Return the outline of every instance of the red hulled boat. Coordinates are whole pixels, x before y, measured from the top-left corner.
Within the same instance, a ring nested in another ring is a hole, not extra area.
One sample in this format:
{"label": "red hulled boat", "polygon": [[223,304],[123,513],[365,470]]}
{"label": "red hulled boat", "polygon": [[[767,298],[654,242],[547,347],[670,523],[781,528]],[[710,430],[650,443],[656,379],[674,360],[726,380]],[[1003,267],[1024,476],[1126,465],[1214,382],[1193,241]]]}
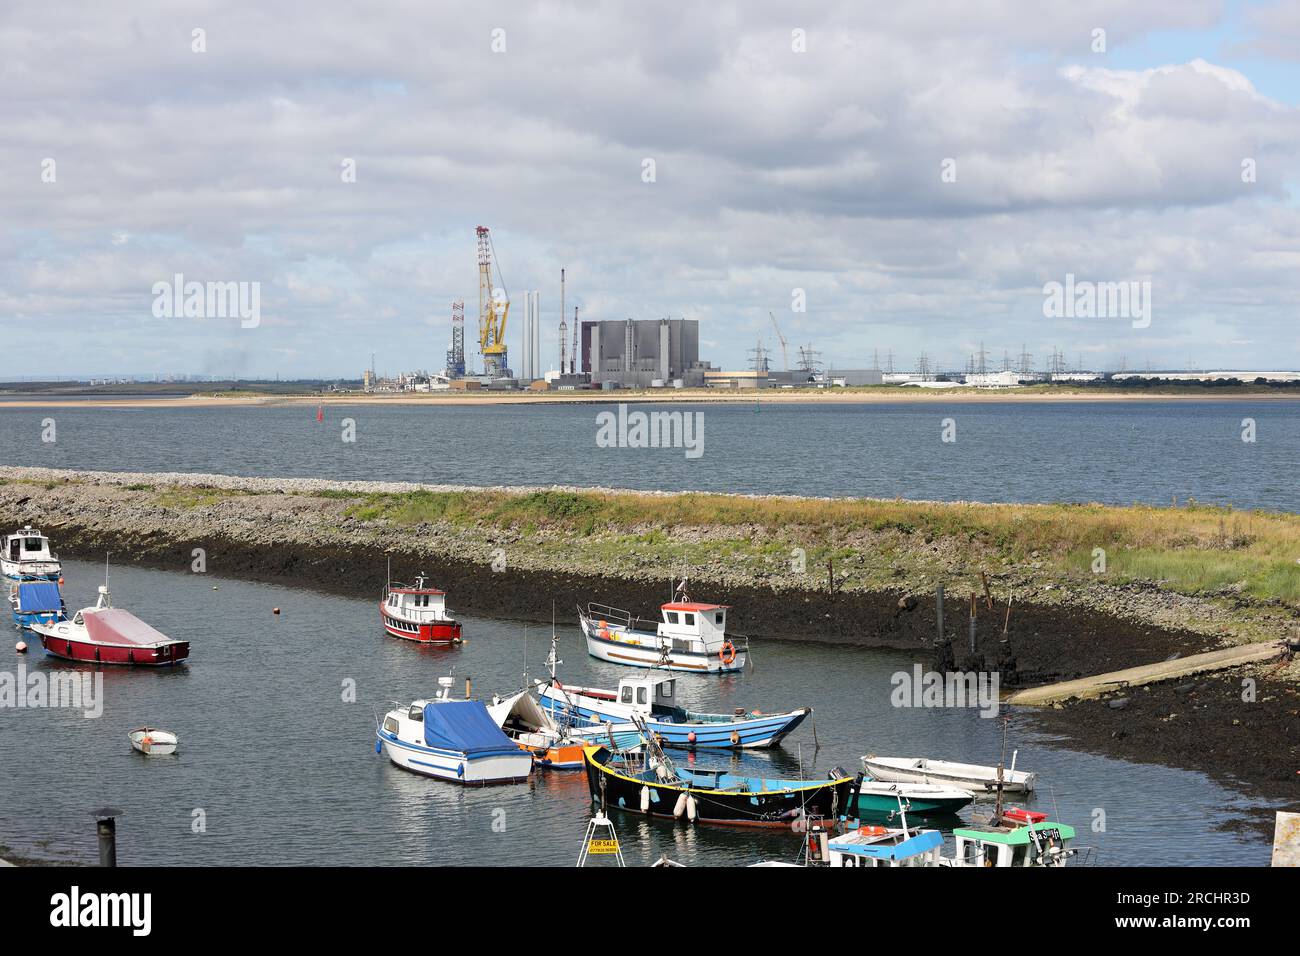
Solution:
{"label": "red hulled boat", "polygon": [[125,610],[112,607],[108,586],[100,585],[97,605],[80,610],[73,619],[49,623],[32,623],[31,630],[38,635],[47,654],[70,660],[95,663],[145,666],[164,666],[177,664],[187,659],[190,648],[189,641],[172,640]]}
{"label": "red hulled boat", "polygon": [[453,618],[445,603],[445,591],[427,587],[425,575],[419,574],[414,586],[390,585],[386,587],[384,600],[380,604],[381,618],[385,629],[390,635],[422,643],[460,643],[462,624]]}

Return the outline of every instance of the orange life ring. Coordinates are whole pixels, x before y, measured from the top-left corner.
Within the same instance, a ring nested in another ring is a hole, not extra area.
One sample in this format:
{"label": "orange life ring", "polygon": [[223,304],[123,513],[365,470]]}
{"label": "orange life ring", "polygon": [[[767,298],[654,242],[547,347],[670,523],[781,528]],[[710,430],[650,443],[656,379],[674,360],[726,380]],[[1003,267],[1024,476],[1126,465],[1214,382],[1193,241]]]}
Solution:
{"label": "orange life ring", "polygon": [[888,831],[886,827],[877,825],[864,825],[859,827],[859,834],[866,836],[878,836],[885,835]]}
{"label": "orange life ring", "polygon": [[718,655],[721,662],[726,665],[729,665],[735,661],[736,657],[736,651],[734,646],[730,641],[726,641],[719,650]]}

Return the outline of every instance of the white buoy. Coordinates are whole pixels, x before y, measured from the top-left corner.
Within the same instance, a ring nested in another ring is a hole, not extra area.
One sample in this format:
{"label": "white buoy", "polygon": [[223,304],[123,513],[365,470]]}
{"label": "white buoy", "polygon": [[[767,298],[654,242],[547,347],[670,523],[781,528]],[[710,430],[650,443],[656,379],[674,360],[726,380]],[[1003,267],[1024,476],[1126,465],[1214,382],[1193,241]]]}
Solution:
{"label": "white buoy", "polygon": [[688,820],[693,823],[697,820],[697,812],[696,801],[693,795],[687,794],[687,800],[686,811]]}
{"label": "white buoy", "polygon": [[26,642],[19,640],[15,646],[15,650],[20,654],[26,653],[28,646]]}
{"label": "white buoy", "polygon": [[686,812],[688,800],[687,799],[687,792],[682,792],[675,804],[673,814],[675,819],[680,819],[682,815]]}
{"label": "white buoy", "polygon": [[642,812],[648,812],[650,807],[650,790],[647,786],[643,786],[640,790],[640,808]]}

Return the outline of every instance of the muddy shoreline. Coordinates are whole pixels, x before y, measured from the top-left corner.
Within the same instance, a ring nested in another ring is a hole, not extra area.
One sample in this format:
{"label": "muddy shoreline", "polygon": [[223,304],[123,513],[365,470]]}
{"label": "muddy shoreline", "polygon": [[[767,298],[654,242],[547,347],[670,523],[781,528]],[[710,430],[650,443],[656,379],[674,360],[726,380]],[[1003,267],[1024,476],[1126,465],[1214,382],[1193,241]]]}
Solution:
{"label": "muddy shoreline", "polygon": [[[675,569],[638,559],[634,550],[620,565],[606,559],[598,537],[573,536],[562,559],[529,551],[530,531],[477,526],[455,529],[422,524],[406,528],[348,517],[339,500],[297,492],[266,492],[195,502],[158,497],[172,492],[101,480],[0,484],[0,526],[10,529],[30,522],[50,534],[63,557],[99,562],[108,550],[115,561],[189,574],[195,548],[204,549],[208,573],[379,600],[390,559],[395,580],[426,572],[451,594],[449,603],[457,612],[535,623],[574,622],[575,606],[595,600],[645,615],[668,598]],[[800,579],[803,586],[748,575],[725,566],[690,568],[695,596],[733,605],[730,629],[753,638],[759,656],[765,641],[825,642],[902,651],[924,666],[999,671],[1003,690],[1070,679],[1206,651],[1222,645],[1216,634],[1167,627],[1082,606],[1017,598],[1004,641],[1005,601],[995,592],[993,609],[977,600],[977,645],[973,655],[968,647],[969,577],[931,576],[927,584],[900,580],[898,589],[830,588],[826,578],[811,574]],[[1068,746],[1113,757],[1198,770],[1251,795],[1295,804],[1300,781],[1299,665],[1261,668],[1257,701],[1242,701],[1239,675],[1199,677],[1189,690],[1179,684],[1132,691],[1117,708],[1108,701],[1069,702],[1059,708],[1020,712],[1029,726],[1065,738]],[[933,587],[936,579],[951,584],[945,607],[945,647],[938,642]],[[494,572],[491,555],[505,545],[511,560]],[[1061,582],[1044,596],[1058,595],[1067,585]]]}

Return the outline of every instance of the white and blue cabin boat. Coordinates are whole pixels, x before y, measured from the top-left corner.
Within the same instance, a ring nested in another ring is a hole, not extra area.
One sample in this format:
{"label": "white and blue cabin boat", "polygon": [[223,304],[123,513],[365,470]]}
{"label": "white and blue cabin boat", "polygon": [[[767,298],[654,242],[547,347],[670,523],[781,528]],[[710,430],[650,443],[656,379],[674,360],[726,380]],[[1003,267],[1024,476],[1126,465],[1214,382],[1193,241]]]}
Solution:
{"label": "white and blue cabin boat", "polygon": [[791,712],[768,714],[740,709],[730,715],[690,711],[675,704],[676,678],[662,676],[622,678],[616,691],[563,685],[556,679],[537,682],[539,703],[558,717],[566,717],[576,725],[579,720],[588,721],[590,727],[608,723],[623,724],[639,718],[648,732],[657,736],[663,746],[684,749],[713,748],[758,748],[775,746],[813,712],[811,708],[801,708]]}
{"label": "white and blue cabin boat", "polygon": [[727,637],[726,628],[727,606],[683,599],[661,604],[661,621],[652,621],[632,616],[629,611],[591,602],[585,610],[579,607],[579,619],[590,655],[613,663],[642,667],[703,673],[726,673],[744,670],[749,648],[747,639]]}
{"label": "white and blue cabin boat", "polygon": [[34,624],[56,624],[67,620],[66,607],[57,582],[46,580],[32,580],[12,583],[10,589],[9,600],[15,625],[20,629],[28,629]]}
{"label": "white and blue cabin boat", "polygon": [[449,692],[451,678],[441,678],[439,694],[434,700],[417,700],[405,707],[400,706],[388,712],[377,730],[376,752],[385,752],[395,765],[419,774],[466,785],[477,786],[527,781],[533,764],[533,755],[506,736],[480,700],[452,700]]}
{"label": "white and blue cabin boat", "polygon": [[0,537],[0,576],[15,582],[36,580],[61,581],[62,569],[58,556],[51,551],[49,539],[39,531],[28,525],[17,532]]}

